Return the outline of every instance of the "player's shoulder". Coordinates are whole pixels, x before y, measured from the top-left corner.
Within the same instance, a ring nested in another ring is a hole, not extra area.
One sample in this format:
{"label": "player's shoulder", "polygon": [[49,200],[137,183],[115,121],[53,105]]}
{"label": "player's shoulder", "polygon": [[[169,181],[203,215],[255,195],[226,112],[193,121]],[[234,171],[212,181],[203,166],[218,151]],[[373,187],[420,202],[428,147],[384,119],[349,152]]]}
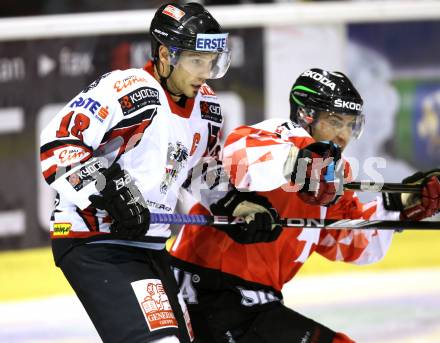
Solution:
{"label": "player's shoulder", "polygon": [[146,87],[153,88],[157,90],[162,89],[160,85],[154,77],[145,70],[138,68],[130,68],[132,69],[120,70],[114,70],[100,76],[82,90],[82,94],[91,93],[100,93],[122,95],[139,88]]}
{"label": "player's shoulder", "polygon": [[283,118],[270,118],[256,124],[252,125],[253,128],[267,131],[272,132],[278,135],[283,138],[294,137],[292,136],[299,137],[309,137],[310,135],[305,129],[298,124],[294,122],[289,119]]}
{"label": "player's shoulder", "polygon": [[198,98],[202,101],[209,101],[218,103],[219,101],[217,96],[213,89],[206,83],[203,83],[199,89],[198,94]]}
{"label": "player's shoulder", "polygon": [[159,82],[149,73],[145,70],[140,68],[132,68],[130,69],[113,71],[111,74],[111,85],[110,85],[115,92],[121,94],[129,93],[129,92],[143,88],[152,89],[159,91],[163,91],[163,90]]}

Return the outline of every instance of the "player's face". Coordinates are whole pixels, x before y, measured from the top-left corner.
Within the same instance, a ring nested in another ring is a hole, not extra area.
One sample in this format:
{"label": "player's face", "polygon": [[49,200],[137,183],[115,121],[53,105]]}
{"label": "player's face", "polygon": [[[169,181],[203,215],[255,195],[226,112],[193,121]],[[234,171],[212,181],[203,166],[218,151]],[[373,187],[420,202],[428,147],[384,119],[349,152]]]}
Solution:
{"label": "player's face", "polygon": [[333,113],[325,112],[321,112],[318,117],[318,120],[314,124],[313,131],[313,138],[317,141],[322,141],[329,140],[341,146],[342,150],[346,147],[352,137],[353,133],[353,129],[356,125],[357,116],[344,114],[344,115]]}
{"label": "player's face", "polygon": [[168,83],[171,91],[177,94],[181,93],[190,98],[195,97],[199,89],[211,75],[211,71],[218,55],[214,53],[200,53],[189,51],[183,51],[179,57],[178,62],[175,66]]}

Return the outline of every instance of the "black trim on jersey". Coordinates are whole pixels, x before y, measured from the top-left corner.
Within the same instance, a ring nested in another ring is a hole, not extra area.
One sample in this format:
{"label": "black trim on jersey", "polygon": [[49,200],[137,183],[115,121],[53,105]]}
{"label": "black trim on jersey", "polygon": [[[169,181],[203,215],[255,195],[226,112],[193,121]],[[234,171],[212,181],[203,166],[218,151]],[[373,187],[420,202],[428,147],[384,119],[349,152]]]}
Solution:
{"label": "black trim on jersey", "polygon": [[117,130],[127,128],[141,123],[145,120],[153,120],[155,115],[157,114],[157,108],[150,108],[130,118],[125,119],[120,121],[117,125],[106,132],[102,140],[102,142],[106,142],[115,130]]}
{"label": "black trim on jersey", "polygon": [[[57,166],[57,171],[53,173],[49,176],[46,179],[45,177],[46,182],[50,185],[55,181],[57,172],[58,172],[58,168]],[[70,166],[61,167],[65,169],[64,170],[63,175],[67,173],[72,169],[72,165],[68,165]]]}
{"label": "black trim on jersey", "polygon": [[99,222],[97,216],[96,218],[97,209],[92,207],[86,210],[93,216],[93,223],[90,222],[85,216],[84,210],[80,210],[77,206],[76,211],[77,213],[83,221],[84,223],[91,232],[95,232],[99,231]]}
{"label": "black trim on jersey", "polygon": [[56,172],[52,174],[46,178],[45,179],[45,180],[50,186],[55,180]]}
{"label": "black trim on jersey", "polygon": [[88,146],[89,145],[84,144],[84,142],[80,140],[70,139],[66,139],[64,140],[57,140],[47,143],[44,145],[40,147],[40,152],[41,154],[46,152],[52,149],[59,147],[59,146],[70,145],[80,146],[85,148],[90,151],[93,151],[92,147]]}

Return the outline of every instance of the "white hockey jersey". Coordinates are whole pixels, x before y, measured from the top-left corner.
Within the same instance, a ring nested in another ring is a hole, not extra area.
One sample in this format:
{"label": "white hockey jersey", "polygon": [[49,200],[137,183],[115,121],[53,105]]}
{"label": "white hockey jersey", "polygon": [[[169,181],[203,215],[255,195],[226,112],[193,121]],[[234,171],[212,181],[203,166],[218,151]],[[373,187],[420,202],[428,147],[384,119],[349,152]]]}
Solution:
{"label": "white hockey jersey", "polygon": [[[88,177],[96,168],[104,166],[99,160],[84,168],[85,162],[98,155],[106,158],[110,164],[115,161],[130,173],[141,192],[151,212],[173,213],[180,188],[186,179],[190,170],[200,162],[203,156],[215,156],[218,152],[217,139],[222,123],[221,109],[216,96],[209,86],[204,83],[194,99],[187,99],[183,107],[175,103],[153,76],[153,65],[150,61],[143,69],[118,70],[104,75],[87,87],[68,103],[51,121],[41,134],[40,156],[43,175],[47,181],[59,194],[57,203],[51,219],[50,230],[54,248],[62,254],[73,244],[113,238],[109,229],[112,220],[106,212],[91,207],[88,198],[91,194],[97,194],[95,182],[91,182]],[[134,245],[163,244],[170,234],[169,224],[152,224],[142,242]]]}

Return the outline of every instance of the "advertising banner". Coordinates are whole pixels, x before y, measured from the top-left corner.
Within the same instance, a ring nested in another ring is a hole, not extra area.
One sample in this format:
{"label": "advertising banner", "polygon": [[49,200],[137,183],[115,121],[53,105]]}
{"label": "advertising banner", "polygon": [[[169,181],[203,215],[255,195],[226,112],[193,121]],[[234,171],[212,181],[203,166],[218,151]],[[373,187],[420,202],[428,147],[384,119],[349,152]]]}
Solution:
{"label": "advertising banner", "polygon": [[[438,167],[440,163],[440,49],[437,43],[440,39],[440,22],[403,22],[341,25],[319,25],[231,30],[232,60],[231,68],[224,78],[208,82],[220,97],[224,119],[225,135],[234,127],[276,117],[289,118],[288,95],[292,84],[301,71],[313,67],[342,71],[348,74],[363,97],[366,126],[363,136],[349,145],[344,154],[353,162],[357,181],[381,177],[384,181],[397,182],[417,170]],[[0,43],[0,250],[49,245],[48,224],[55,194],[45,183],[40,172],[38,156],[40,132],[55,113],[81,90],[101,75],[115,69],[142,67],[150,55],[148,34],[139,34],[32,40]]]}

